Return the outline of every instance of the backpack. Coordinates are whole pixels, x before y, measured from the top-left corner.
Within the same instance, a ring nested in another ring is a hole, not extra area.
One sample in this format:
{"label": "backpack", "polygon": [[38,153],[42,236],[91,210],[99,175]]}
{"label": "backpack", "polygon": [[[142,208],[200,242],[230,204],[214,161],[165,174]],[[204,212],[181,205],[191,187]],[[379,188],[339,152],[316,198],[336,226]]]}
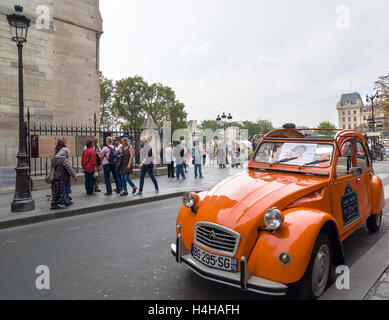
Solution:
{"label": "backpack", "polygon": [[107,146],[110,150],[109,157],[108,155],[108,160],[109,164],[117,165],[118,162],[120,157],[120,152],[115,150],[109,146]]}

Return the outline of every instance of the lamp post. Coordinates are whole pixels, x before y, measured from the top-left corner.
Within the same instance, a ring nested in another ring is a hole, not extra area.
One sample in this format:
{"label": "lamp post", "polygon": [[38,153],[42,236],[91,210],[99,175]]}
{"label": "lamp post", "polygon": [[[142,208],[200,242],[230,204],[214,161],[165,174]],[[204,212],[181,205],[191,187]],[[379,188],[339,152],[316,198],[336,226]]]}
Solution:
{"label": "lamp post", "polygon": [[372,96],[366,95],[366,101],[367,103],[371,102],[372,116],[371,120],[372,126],[372,132],[375,132],[375,124],[376,122],[374,110],[374,99],[378,98],[379,97],[379,93],[377,90],[376,93],[373,95]]}
{"label": "lamp post", "polygon": [[23,82],[23,64],[22,55],[23,43],[27,41],[27,34],[30,23],[30,19],[29,19],[23,15],[23,7],[19,6],[15,6],[15,13],[6,16],[7,17],[12,37],[12,41],[17,43],[18,51],[19,98],[19,148],[17,157],[18,161],[16,169],[16,177],[15,194],[11,206],[11,212],[23,212],[35,210],[35,204],[31,194],[31,187],[29,173],[28,156],[26,150],[27,145],[26,136],[24,129],[24,105]]}
{"label": "lamp post", "polygon": [[222,116],[218,115],[216,119],[217,124],[219,128],[224,130],[224,143],[226,139],[226,130],[230,127],[232,126],[232,120],[233,118],[230,112],[228,116],[224,113],[226,112],[223,112]]}

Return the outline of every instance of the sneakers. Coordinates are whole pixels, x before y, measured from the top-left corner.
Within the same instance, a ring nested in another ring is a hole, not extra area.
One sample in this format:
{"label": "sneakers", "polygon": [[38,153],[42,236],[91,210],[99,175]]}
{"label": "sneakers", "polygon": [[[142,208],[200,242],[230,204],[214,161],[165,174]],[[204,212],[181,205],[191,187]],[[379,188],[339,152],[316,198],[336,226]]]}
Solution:
{"label": "sneakers", "polygon": [[112,195],[112,192],[107,192],[105,193],[103,194],[105,195]]}
{"label": "sneakers", "polygon": [[121,196],[127,196],[128,194],[128,192],[124,192],[119,195]]}
{"label": "sneakers", "polygon": [[137,191],[137,188],[135,187],[134,186],[132,194],[135,195]]}
{"label": "sneakers", "polygon": [[143,195],[143,192],[137,192],[136,195]]}
{"label": "sneakers", "polygon": [[155,193],[159,193],[159,189],[155,189]]}

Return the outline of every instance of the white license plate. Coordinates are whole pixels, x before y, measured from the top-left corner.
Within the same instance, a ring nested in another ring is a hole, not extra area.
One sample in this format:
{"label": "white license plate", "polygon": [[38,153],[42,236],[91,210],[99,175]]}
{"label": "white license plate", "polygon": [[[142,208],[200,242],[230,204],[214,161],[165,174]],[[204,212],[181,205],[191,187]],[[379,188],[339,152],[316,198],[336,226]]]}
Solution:
{"label": "white license plate", "polygon": [[193,244],[192,243],[192,248],[191,253],[194,258],[206,265],[215,268],[232,272],[237,272],[238,266],[238,259],[219,255],[208,252],[200,248]]}

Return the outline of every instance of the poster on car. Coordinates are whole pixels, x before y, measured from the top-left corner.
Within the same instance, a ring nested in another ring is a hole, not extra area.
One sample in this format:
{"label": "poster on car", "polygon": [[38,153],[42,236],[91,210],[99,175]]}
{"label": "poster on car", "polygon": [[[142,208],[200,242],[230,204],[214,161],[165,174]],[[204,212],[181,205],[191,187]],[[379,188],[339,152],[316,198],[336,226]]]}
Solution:
{"label": "poster on car", "polygon": [[284,143],[279,159],[292,158],[296,157],[296,159],[291,160],[283,163],[285,164],[294,165],[302,165],[314,161],[314,159],[317,147],[317,144],[299,143]]}

